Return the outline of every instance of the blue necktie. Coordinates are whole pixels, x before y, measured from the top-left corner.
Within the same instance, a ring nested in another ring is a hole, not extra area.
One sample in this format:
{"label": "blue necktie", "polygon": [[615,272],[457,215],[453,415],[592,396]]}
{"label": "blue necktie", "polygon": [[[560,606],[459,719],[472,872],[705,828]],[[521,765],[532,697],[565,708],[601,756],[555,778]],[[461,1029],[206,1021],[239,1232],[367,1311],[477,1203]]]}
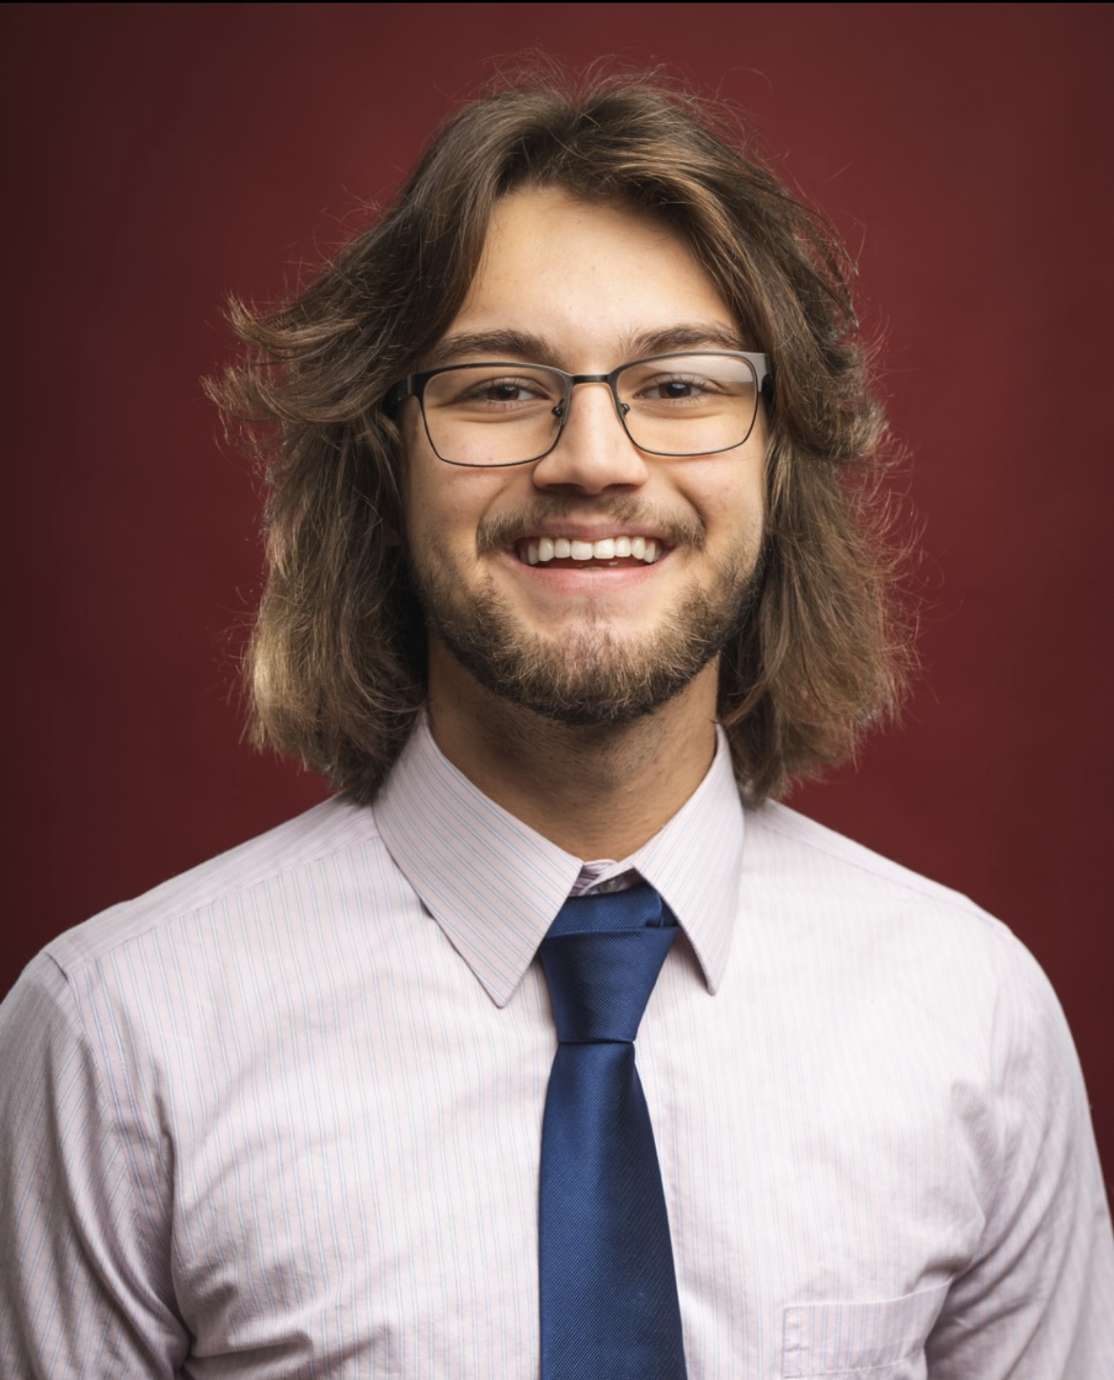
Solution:
{"label": "blue necktie", "polygon": [[539,1217],[542,1380],[686,1380],[682,1330],[666,1206],[651,1123],[635,1062],[634,1037],[665,958],[678,932],[675,919],[653,887],[643,882],[625,891],[569,899],[538,949],[555,1013],[559,1043],[549,1079],[542,1133]]}

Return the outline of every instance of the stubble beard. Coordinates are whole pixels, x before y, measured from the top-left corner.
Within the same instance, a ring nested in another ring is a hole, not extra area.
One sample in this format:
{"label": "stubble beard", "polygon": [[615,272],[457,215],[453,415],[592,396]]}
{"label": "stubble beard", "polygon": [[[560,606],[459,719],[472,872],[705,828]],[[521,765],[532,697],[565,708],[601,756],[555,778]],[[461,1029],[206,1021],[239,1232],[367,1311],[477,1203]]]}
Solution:
{"label": "stubble beard", "polygon": [[623,725],[648,715],[678,694],[738,633],[752,614],[760,584],[760,559],[751,547],[742,543],[716,572],[710,590],[692,584],[653,632],[639,637],[617,637],[597,603],[589,602],[584,621],[574,633],[545,637],[525,628],[489,578],[476,594],[465,594],[466,585],[446,564],[443,552],[432,561],[411,555],[410,574],[430,630],[481,686],[501,699],[568,726]]}

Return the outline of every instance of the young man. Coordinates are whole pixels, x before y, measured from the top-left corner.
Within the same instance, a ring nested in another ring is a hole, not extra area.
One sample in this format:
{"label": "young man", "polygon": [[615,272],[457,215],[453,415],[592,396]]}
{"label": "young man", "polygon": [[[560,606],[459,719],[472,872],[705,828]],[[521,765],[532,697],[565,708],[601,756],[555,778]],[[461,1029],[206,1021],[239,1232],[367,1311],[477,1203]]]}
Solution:
{"label": "young man", "polygon": [[1114,1371],[1114,1244],[1082,1075],[1063,1012],[1041,968],[1007,927],[968,901],[777,804],[788,782],[847,755],[862,728],[895,704],[903,670],[884,547],[847,477],[877,453],[883,421],[866,388],[840,263],[818,222],[681,98],[650,83],[598,80],[570,96],[539,85],[476,101],[441,131],[390,212],[295,302],[264,320],[235,309],[240,334],[264,351],[211,389],[227,411],[280,421],[268,511],[270,580],[251,653],[256,736],[321,769],[339,793],[308,813],[56,938],[31,962],[0,1010],[0,1198],[6,1211],[0,1370],[5,1376],[530,1377],[552,1380],[727,1380],[855,1374],[890,1380],[1095,1380]]}

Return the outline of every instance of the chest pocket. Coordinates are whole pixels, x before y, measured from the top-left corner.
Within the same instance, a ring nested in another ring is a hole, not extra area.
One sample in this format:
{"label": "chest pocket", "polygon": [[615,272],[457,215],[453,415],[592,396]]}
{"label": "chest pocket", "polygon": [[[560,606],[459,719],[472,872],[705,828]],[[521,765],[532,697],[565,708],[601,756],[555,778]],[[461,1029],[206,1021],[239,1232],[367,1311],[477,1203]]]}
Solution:
{"label": "chest pocket", "polygon": [[804,1377],[866,1376],[868,1380],[921,1380],[925,1376],[924,1345],[943,1306],[948,1288],[947,1283],[892,1299],[865,1302],[847,1301],[820,1302],[786,1306],[783,1311],[782,1361],[781,1376],[786,1380],[797,1380]]}

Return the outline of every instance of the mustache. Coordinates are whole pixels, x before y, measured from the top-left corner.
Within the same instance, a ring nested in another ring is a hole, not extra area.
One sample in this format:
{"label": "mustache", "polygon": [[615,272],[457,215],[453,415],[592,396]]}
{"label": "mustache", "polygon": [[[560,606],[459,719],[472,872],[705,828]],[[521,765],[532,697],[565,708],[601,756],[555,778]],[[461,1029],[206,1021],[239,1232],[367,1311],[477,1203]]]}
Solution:
{"label": "mustache", "polygon": [[582,498],[550,499],[519,514],[509,513],[492,515],[478,523],[476,538],[478,555],[505,549],[549,523],[564,520],[600,523],[603,519],[618,532],[627,526],[647,527],[659,533],[669,546],[702,549],[706,540],[704,525],[695,517],[665,512],[630,499],[619,499],[588,505]]}

